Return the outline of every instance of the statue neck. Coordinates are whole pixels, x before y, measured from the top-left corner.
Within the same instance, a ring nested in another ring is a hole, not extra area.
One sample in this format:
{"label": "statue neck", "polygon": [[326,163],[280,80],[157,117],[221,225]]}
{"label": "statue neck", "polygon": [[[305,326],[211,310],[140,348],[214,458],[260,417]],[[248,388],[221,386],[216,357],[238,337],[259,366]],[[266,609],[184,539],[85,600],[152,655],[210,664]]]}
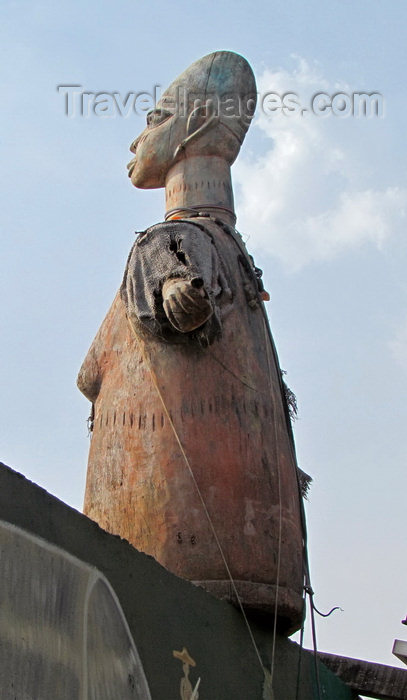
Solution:
{"label": "statue neck", "polygon": [[216,156],[193,156],[177,162],[168,172],[165,185],[166,207],[166,219],[179,218],[190,216],[195,211],[212,215],[233,226],[237,220],[234,211],[233,193],[232,189],[230,167],[224,159]]}

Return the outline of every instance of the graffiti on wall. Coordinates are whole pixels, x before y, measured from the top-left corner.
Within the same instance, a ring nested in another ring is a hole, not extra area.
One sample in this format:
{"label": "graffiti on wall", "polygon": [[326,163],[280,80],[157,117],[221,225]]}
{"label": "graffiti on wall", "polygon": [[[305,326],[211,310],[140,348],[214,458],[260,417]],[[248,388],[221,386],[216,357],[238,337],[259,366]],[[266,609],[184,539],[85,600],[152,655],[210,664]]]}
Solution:
{"label": "graffiti on wall", "polygon": [[194,688],[192,685],[189,676],[190,672],[190,668],[196,666],[196,662],[190,655],[187,649],[183,647],[182,651],[173,650],[173,655],[174,657],[182,662],[183,676],[180,685],[180,694],[181,700],[199,700],[199,695],[198,690],[201,678],[199,678]]}

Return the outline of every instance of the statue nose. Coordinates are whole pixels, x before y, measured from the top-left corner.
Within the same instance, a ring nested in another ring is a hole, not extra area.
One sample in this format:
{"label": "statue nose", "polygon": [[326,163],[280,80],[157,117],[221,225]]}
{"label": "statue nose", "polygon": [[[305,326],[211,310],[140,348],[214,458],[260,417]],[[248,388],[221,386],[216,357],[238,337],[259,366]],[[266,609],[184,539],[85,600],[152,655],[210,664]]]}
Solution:
{"label": "statue nose", "polygon": [[130,146],[130,151],[135,154],[136,153],[138,142],[139,144],[140,137],[139,137],[135,139]]}

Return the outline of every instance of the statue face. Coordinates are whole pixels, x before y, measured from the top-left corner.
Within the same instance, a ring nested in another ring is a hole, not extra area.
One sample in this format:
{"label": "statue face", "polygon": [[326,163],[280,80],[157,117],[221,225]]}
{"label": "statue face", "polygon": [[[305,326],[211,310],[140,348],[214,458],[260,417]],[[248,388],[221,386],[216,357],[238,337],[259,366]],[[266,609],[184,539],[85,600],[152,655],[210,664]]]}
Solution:
{"label": "statue face", "polygon": [[185,119],[179,118],[174,111],[158,107],[147,114],[147,127],[131,145],[130,150],[136,155],[127,166],[132,184],[140,188],[159,188],[165,186],[165,179],[169,169],[174,163],[174,155],[177,145],[184,139],[186,126]]}
{"label": "statue face", "polygon": [[[207,55],[195,62],[174,81],[165,92],[154,110],[147,114],[147,127],[129,148],[136,155],[128,165],[129,176],[136,187],[148,189],[164,187],[168,171],[180,159],[199,155],[220,157],[232,164],[238,153],[252,115],[241,114],[239,110],[234,115],[221,108],[223,99],[234,97],[233,104],[246,104],[249,95],[254,109],[256,98],[256,87],[252,70],[244,58],[232,52],[222,51]],[[183,148],[176,150],[182,144]]]}

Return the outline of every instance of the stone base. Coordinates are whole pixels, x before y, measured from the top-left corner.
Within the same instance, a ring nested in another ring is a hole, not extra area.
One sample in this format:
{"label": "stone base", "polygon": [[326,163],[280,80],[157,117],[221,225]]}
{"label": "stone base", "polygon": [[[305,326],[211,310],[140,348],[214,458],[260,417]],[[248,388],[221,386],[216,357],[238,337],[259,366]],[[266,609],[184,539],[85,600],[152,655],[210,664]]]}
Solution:
{"label": "stone base", "polygon": [[[252,613],[257,617],[270,616],[274,618],[276,605],[276,586],[272,584],[239,580],[233,580],[245,611]],[[278,614],[277,627],[280,633],[290,635],[301,628],[304,616],[304,602],[302,597],[294,590],[281,587],[278,590],[277,602]],[[202,580],[191,582],[203,588],[215,597],[229,602],[239,607],[238,601],[230,580]]]}

